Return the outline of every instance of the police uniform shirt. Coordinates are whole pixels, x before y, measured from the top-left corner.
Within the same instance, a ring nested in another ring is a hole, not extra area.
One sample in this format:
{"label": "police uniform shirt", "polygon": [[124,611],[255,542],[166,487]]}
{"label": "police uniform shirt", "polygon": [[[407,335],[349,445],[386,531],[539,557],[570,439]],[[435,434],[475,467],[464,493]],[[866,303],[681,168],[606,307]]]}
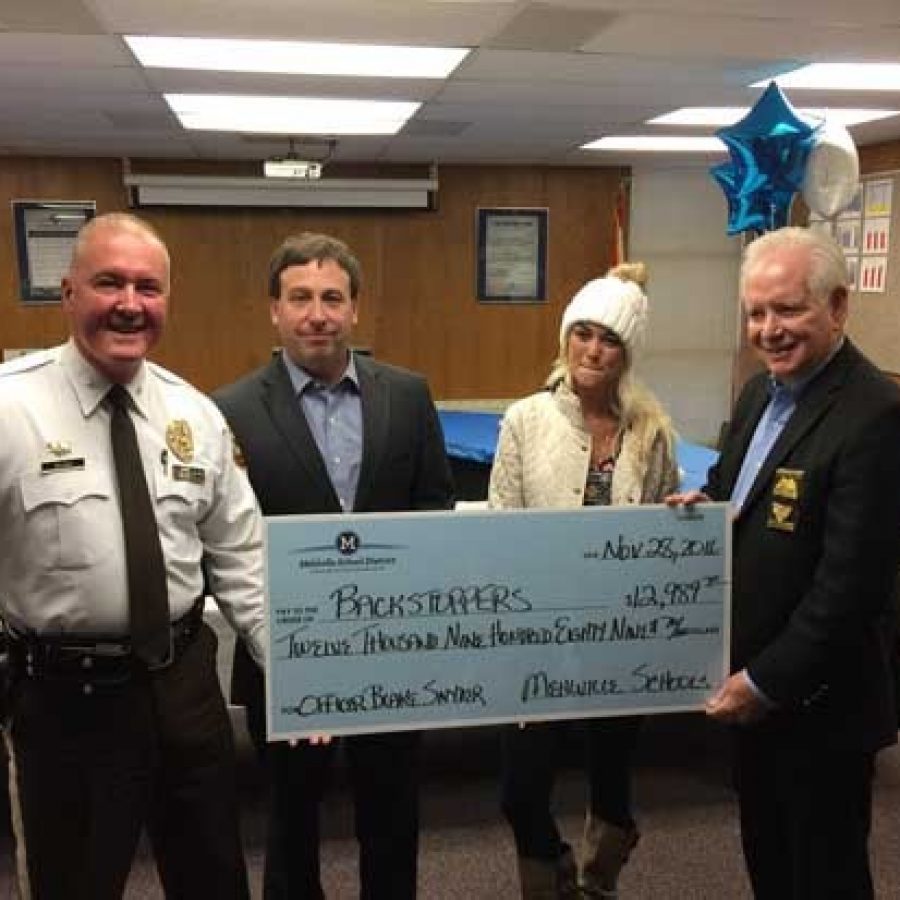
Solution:
{"label": "police uniform shirt", "polygon": [[[109,432],[111,411],[105,397],[110,385],[70,343],[0,365],[0,530],[4,545],[0,558],[0,609],[13,629],[56,635],[118,636],[128,634],[128,605],[123,538]],[[205,558],[209,585],[227,619],[246,637],[254,655],[262,662],[264,641],[262,525],[256,501],[245,475],[234,463],[231,437],[224,420],[213,403],[177,376],[151,363],[144,363],[128,388],[133,402],[131,416],[135,426],[166,564],[170,615],[173,622],[186,613],[204,590],[200,559]]]}

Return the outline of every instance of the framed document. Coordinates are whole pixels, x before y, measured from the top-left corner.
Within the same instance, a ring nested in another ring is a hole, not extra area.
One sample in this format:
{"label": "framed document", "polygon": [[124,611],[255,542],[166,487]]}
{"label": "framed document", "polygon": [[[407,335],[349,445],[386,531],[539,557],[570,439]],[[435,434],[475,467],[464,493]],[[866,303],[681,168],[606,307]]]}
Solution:
{"label": "framed document", "polygon": [[58,303],[61,298],[61,280],[68,267],[75,238],[80,228],[95,215],[97,205],[92,201],[34,201],[16,200],[12,203],[20,281],[20,300],[26,304]]}
{"label": "framed document", "polygon": [[546,300],[546,271],[548,212],[547,208],[479,208],[477,214],[477,295],[480,302],[521,303],[542,302]]}

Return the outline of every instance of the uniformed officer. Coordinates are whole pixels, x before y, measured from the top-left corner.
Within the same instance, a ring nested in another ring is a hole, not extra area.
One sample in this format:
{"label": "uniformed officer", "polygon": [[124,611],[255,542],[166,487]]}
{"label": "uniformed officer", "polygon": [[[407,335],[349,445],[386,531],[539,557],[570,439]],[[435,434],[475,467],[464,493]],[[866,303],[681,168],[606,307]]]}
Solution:
{"label": "uniformed officer", "polygon": [[[32,899],[121,898],[142,825],[149,831],[167,898],[247,898],[247,880],[239,836],[232,733],[215,671],[215,636],[201,619],[204,581],[259,663],[263,653],[261,516],[245,475],[233,464],[230,434],[216,407],[182,379],[144,359],[163,333],[169,290],[169,257],[161,238],[145,223],[129,214],[107,214],[90,221],[79,235],[61,293],[71,337],[65,345],[0,366],[0,529],[5,543],[0,559],[0,608],[10,639],[13,683],[7,732],[23,826],[27,878]],[[108,391],[120,384],[118,404],[132,424],[132,446],[153,533],[136,550],[126,533],[125,494],[131,492],[121,471],[110,428],[115,415]],[[132,597],[151,576],[152,544],[162,549],[159,582],[162,588],[164,647],[160,658],[139,656]]]}

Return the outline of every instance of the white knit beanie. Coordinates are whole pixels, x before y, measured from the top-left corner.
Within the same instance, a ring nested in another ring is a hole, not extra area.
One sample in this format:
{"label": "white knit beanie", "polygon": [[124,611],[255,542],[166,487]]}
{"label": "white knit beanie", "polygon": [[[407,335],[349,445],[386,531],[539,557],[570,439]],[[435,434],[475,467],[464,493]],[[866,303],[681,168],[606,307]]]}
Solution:
{"label": "white knit beanie", "polygon": [[634,281],[625,281],[615,277],[605,277],[590,281],[577,292],[564,311],[560,329],[560,344],[564,347],[570,329],[576,322],[586,322],[603,326],[616,334],[622,341],[630,354],[643,337],[648,316],[648,301],[640,287]]}

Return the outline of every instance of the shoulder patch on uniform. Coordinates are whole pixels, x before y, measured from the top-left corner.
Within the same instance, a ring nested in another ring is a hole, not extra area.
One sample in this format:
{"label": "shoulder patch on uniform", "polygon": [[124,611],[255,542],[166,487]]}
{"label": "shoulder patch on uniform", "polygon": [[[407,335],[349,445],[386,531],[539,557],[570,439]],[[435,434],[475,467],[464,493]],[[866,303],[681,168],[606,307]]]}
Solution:
{"label": "shoulder patch on uniform", "polygon": [[187,381],[173,372],[159,365],[148,360],[146,364],[148,368],[148,373],[169,384],[181,385],[191,387]]}
{"label": "shoulder patch on uniform", "polygon": [[36,370],[52,363],[55,357],[51,350],[37,350],[39,351],[30,352],[4,363],[0,364],[0,377]]}
{"label": "shoulder patch on uniform", "polygon": [[242,449],[233,432],[229,428],[229,433],[231,438],[233,458],[236,465],[242,469],[247,469],[247,461]]}

